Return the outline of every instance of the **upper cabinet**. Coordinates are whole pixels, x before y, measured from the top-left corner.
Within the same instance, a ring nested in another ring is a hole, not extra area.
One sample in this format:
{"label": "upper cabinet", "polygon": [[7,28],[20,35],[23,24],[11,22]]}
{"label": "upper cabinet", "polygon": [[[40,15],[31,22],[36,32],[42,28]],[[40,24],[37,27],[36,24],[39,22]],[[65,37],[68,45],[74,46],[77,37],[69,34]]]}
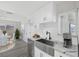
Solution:
{"label": "upper cabinet", "polygon": [[66,13],[61,13],[63,14],[59,14],[58,17],[58,21],[59,33],[62,33],[60,34],[65,33],[69,33],[69,22],[68,17]]}
{"label": "upper cabinet", "polygon": [[73,35],[77,35],[76,33],[76,29],[77,25],[76,27],[77,23],[76,25],[77,21],[77,18],[76,20],[77,17],[76,18],[77,15],[76,10],[72,11],[70,11],[62,13],[61,12],[58,16],[58,34],[69,33],[71,33]]}
{"label": "upper cabinet", "polygon": [[44,29],[51,28],[55,28],[57,26],[55,22],[51,21],[50,22],[46,22],[42,23],[39,24],[39,28],[43,30]]}

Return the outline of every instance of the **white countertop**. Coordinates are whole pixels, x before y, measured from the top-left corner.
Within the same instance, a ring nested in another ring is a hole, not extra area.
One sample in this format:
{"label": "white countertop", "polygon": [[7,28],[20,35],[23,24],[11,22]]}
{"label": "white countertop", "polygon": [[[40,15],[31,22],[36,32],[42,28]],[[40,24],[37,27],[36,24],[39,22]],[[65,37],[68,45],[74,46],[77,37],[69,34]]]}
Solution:
{"label": "white countertop", "polygon": [[60,43],[56,43],[58,44],[55,44],[53,48],[56,50],[57,50],[70,56],[74,57],[78,57],[78,50],[77,46],[74,47],[73,45],[72,48],[66,48],[62,46],[64,45]]}

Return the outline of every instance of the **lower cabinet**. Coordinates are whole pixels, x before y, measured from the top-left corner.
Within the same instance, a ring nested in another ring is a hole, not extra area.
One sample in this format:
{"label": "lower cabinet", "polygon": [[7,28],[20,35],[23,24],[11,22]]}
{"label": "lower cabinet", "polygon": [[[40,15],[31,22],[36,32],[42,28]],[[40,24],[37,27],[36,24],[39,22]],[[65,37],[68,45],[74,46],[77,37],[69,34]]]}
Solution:
{"label": "lower cabinet", "polygon": [[55,52],[54,56],[57,57],[68,57],[70,56],[63,53],[64,52],[60,52],[56,50],[53,52]]}
{"label": "lower cabinet", "polygon": [[35,51],[34,56],[37,57],[53,57],[49,55],[38,48],[36,47],[34,47],[34,53]]}

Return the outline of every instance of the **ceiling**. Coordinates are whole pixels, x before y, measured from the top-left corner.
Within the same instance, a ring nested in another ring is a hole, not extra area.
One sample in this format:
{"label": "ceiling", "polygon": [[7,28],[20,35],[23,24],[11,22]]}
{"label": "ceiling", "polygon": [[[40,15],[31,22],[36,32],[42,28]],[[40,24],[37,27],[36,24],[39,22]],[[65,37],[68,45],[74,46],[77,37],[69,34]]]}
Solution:
{"label": "ceiling", "polygon": [[46,3],[50,3],[46,1],[0,1],[0,9],[7,11],[8,11],[21,15],[25,17],[27,17],[38,9],[42,6],[48,4]]}
{"label": "ceiling", "polygon": [[55,1],[54,4],[56,8],[56,12],[59,13],[65,12],[75,9],[79,8],[79,1]]}
{"label": "ceiling", "polygon": [[[23,20],[23,18],[25,19],[25,18],[29,18],[30,15],[37,11],[39,8],[41,8],[42,6],[44,6],[52,1],[0,1],[0,9],[4,10],[5,11],[11,12],[14,13],[12,17],[11,14],[7,14],[7,16],[6,16],[7,18],[6,19],[10,18],[10,19],[18,19],[18,20],[20,19]],[[79,8],[79,2],[73,2],[73,1],[61,1],[60,3],[59,1],[55,1],[53,2],[55,6],[56,10],[57,13],[64,12],[64,11],[70,10],[74,8]],[[3,15],[1,14],[2,11],[0,10],[0,17],[2,17],[5,13]],[[26,17],[24,18],[24,17]],[[12,18],[13,17],[13,18]],[[23,17],[23,18],[22,18]]]}

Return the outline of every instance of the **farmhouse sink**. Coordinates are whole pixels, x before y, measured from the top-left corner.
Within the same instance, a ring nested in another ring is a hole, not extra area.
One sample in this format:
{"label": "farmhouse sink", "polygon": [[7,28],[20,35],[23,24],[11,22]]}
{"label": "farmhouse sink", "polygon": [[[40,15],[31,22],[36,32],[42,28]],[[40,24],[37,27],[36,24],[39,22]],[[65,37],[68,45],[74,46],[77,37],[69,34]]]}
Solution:
{"label": "farmhouse sink", "polygon": [[38,39],[40,40],[35,40],[37,41],[47,45],[54,46],[54,42],[52,41],[51,41],[44,39]]}

